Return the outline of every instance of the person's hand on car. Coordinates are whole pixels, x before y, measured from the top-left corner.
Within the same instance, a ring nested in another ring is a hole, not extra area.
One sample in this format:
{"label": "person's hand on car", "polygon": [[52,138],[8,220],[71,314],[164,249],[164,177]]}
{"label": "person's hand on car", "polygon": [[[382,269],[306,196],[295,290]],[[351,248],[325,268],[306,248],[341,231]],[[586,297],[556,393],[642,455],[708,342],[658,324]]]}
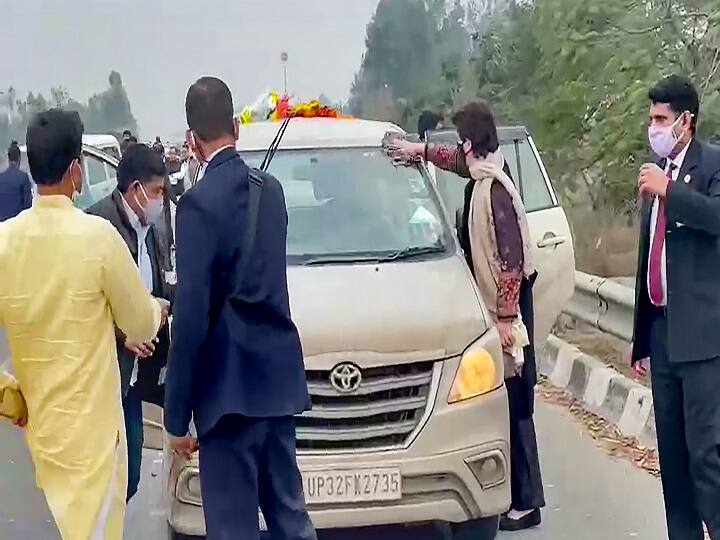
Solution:
{"label": "person's hand on car", "polygon": [[189,435],[183,437],[169,436],[169,442],[170,448],[174,453],[183,457],[189,459],[191,456],[199,447],[197,439]]}

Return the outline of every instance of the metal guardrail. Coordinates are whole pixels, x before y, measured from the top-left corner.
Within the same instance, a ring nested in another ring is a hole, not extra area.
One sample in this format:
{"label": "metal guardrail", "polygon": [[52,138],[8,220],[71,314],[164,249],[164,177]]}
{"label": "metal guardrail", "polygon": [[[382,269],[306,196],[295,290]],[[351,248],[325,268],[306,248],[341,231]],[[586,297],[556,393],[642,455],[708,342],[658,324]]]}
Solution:
{"label": "metal guardrail", "polygon": [[632,341],[634,304],[635,298],[634,288],[623,285],[608,278],[603,278],[576,271],[575,276],[575,293],[570,303],[565,310],[566,314],[576,319],[580,320],[616,337],[628,342]]}

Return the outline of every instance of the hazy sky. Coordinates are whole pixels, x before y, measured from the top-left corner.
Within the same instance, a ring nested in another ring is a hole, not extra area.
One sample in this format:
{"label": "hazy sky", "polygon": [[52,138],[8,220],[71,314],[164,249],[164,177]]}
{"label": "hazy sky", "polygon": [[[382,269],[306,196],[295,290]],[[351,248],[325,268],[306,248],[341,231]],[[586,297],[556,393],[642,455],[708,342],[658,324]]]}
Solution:
{"label": "hazy sky", "polygon": [[22,98],[30,91],[40,91],[47,96],[51,86],[64,85],[74,98],[84,101],[92,94],[107,87],[107,77],[113,68],[121,73],[144,138],[182,133],[185,127],[184,97],[189,85],[201,75],[215,75],[224,79],[233,91],[236,109],[251,102],[263,91],[271,88],[282,90],[281,51],[287,51],[290,58],[288,72],[290,92],[303,97],[316,97],[322,92],[336,100],[345,100],[364,51],[365,28],[379,0],[0,0],[0,11],[4,20],[0,34],[0,90],[13,84]]}

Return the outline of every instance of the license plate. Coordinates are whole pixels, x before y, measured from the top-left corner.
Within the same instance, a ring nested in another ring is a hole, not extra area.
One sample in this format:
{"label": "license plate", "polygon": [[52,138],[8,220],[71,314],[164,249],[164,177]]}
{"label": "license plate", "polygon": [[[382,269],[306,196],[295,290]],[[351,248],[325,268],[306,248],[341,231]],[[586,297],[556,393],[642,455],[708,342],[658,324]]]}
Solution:
{"label": "license plate", "polygon": [[325,471],[306,471],[302,473],[305,498],[308,504],[319,504],[342,503],[377,501],[388,501],[402,499],[402,477],[399,468],[374,468],[372,469],[356,469]]}

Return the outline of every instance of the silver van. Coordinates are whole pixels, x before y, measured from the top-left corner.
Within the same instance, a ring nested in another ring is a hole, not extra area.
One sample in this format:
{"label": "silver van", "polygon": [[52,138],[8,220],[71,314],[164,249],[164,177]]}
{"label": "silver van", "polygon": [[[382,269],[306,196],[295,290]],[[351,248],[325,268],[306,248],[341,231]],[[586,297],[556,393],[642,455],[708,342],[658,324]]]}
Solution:
{"label": "silver van", "polygon": [[[313,409],[298,418],[297,443],[305,494],[313,521],[318,529],[440,522],[459,539],[488,540],[496,537],[498,518],[510,505],[508,408],[500,345],[459,247],[454,225],[455,210],[461,206],[464,180],[421,164],[413,168],[395,168],[379,148],[385,132],[402,130],[388,123],[341,119],[296,119],[291,122],[269,169],[283,184],[288,210],[288,277],[293,316],[300,330]],[[529,135],[521,128],[502,131],[504,153],[527,204],[540,277],[535,287],[537,338],[541,343],[573,290],[574,257],[568,224]],[[166,451],[164,484],[167,488],[169,538],[205,535],[197,455],[188,461]],[[241,126],[238,149],[249,164],[258,167],[279,126],[273,122]],[[452,139],[452,132],[438,135]]]}

